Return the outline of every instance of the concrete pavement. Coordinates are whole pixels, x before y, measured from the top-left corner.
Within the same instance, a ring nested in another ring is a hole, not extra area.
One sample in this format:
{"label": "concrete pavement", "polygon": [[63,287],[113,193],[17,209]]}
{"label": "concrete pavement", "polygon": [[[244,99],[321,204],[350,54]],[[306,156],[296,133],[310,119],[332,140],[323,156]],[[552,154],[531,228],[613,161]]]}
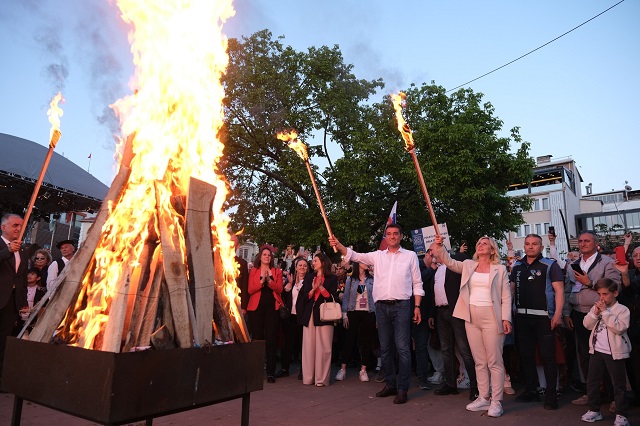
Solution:
{"label": "concrete pavement", "polygon": [[[514,403],[514,395],[505,395],[503,417],[490,419],[484,412],[467,412],[464,407],[468,402],[468,391],[463,391],[458,395],[438,396],[433,394],[433,390],[423,391],[417,387],[417,379],[413,379],[408,402],[403,405],[393,405],[393,397],[376,398],[375,393],[383,388],[383,384],[373,382],[373,373],[370,382],[359,382],[356,369],[349,369],[346,380],[333,383],[328,387],[303,386],[297,377],[299,365],[293,364],[291,377],[278,379],[275,384],[264,383],[264,390],[252,393],[250,421],[252,425],[299,425],[303,424],[326,425],[406,425],[423,424],[480,426],[485,425],[553,426],[584,425],[579,418],[588,408],[575,406],[569,402],[578,395],[572,392],[561,397],[559,410],[553,411],[544,410],[541,403],[522,404]],[[239,425],[241,417],[241,399],[154,419],[154,425]],[[25,401],[23,409],[22,425],[56,425],[85,426],[93,423],[80,419]],[[0,397],[0,425],[10,425],[14,396],[2,393]],[[612,424],[616,416],[607,412],[608,405],[603,405],[602,412],[604,418],[600,425]],[[632,425],[640,410],[632,408],[629,419]],[[338,371],[334,365],[331,377]],[[516,388],[517,395],[521,389]]]}

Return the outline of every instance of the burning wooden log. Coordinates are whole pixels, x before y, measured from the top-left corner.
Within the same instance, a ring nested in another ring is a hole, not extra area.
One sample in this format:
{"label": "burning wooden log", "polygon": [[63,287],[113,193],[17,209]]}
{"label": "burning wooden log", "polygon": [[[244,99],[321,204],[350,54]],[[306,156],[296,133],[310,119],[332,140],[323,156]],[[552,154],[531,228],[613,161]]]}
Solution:
{"label": "burning wooden log", "polygon": [[[83,278],[86,274],[93,257],[95,250],[99,243],[102,233],[102,228],[107,219],[110,203],[118,201],[128,177],[129,171],[128,167],[121,166],[120,170],[114,179],[95,220],[88,232],[87,236],[75,255],[52,284],[52,288],[34,310],[30,320],[36,317],[38,311],[50,297],[51,300],[45,311],[38,320],[29,336],[30,341],[50,342],[53,333],[60,324],[65,314],[69,308],[77,299],[81,289]],[[51,296],[55,291],[55,297]]]}
{"label": "burning wooden log", "polygon": [[[162,340],[173,339],[177,347],[185,348],[214,342],[216,338],[224,342],[246,342],[250,340],[243,318],[232,315],[232,311],[240,312],[236,297],[225,294],[226,279],[220,256],[213,248],[219,242],[212,239],[212,205],[215,195],[215,186],[192,178],[185,202],[177,204],[185,206],[184,219],[180,214],[177,218],[165,213],[166,209],[173,209],[173,203],[164,205],[159,195],[163,190],[156,185],[152,190],[156,195],[156,213],[151,216],[148,235],[137,261],[122,262],[120,275],[106,312],[108,319],[104,328],[98,335],[71,337],[74,319],[87,306],[89,295],[87,289],[94,285],[94,268],[98,268],[94,252],[103,239],[109,238],[109,231],[103,229],[108,214],[115,209],[128,184],[129,169],[122,166],[85,241],[74,257],[54,284],[55,292],[47,308],[29,336],[30,340],[49,342],[57,327],[60,332],[59,341],[111,352],[149,346],[155,332],[162,326]],[[189,290],[188,280],[192,281],[194,299]],[[213,322],[218,336],[213,333]],[[183,198],[173,196],[173,201]],[[101,275],[109,272],[102,270]]]}
{"label": "burning wooden log", "polygon": [[[184,263],[184,254],[181,250],[179,237],[178,233],[172,230],[174,224],[170,222],[168,216],[159,215],[158,225],[160,232],[160,238],[164,261],[164,273],[171,307],[171,311],[175,329],[175,337],[179,347],[183,348],[192,347],[193,334],[188,309],[187,300],[190,296],[188,290],[186,271],[186,267]],[[157,209],[163,208],[160,198],[160,190],[156,184],[156,193]]]}
{"label": "burning wooden log", "polygon": [[211,232],[202,232],[203,229],[210,229],[212,205],[215,195],[215,187],[197,179],[191,178],[189,186],[189,196],[187,200],[185,223],[186,232],[185,239],[189,253],[189,271],[190,283],[195,293],[195,313],[197,327],[195,331],[195,338],[199,345],[206,341],[213,342],[213,331],[212,327],[214,303],[214,279],[215,273],[213,261],[213,249]]}

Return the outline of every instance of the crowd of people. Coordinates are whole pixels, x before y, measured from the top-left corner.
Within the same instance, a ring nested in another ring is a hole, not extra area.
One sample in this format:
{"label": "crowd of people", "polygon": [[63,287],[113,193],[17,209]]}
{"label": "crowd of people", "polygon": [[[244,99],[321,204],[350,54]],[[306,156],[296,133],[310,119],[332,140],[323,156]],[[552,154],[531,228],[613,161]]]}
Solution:
{"label": "crowd of people", "polygon": [[[392,397],[395,404],[407,403],[413,368],[421,391],[437,386],[433,394],[440,396],[458,394],[461,389],[469,389],[468,411],[487,411],[489,417],[501,417],[503,394],[514,394],[511,377],[519,377],[525,386],[514,402],[521,403],[543,402],[544,409],[557,410],[559,397],[569,388],[581,394],[571,403],[588,407],[581,420],[591,423],[603,419],[601,404],[605,398],[617,426],[628,425],[629,404],[640,405],[640,281],[640,247],[631,247],[632,237],[627,233],[618,257],[600,248],[597,235],[591,231],[580,232],[577,248],[561,259],[556,250],[554,233],[549,233],[549,257],[545,257],[542,236],[531,233],[524,238],[524,254],[517,258],[509,241],[507,260],[502,262],[496,240],[485,236],[476,241],[473,258],[468,257],[465,243],[455,253],[447,251],[438,235],[422,258],[401,246],[404,234],[398,224],[389,224],[385,231],[386,249],[361,254],[342,244],[334,235],[327,241],[342,257],[337,265],[318,248],[314,253],[289,247],[278,261],[275,247],[263,245],[251,265],[237,256],[241,305],[253,340],[265,340],[267,383],[289,376],[292,362],[300,360],[298,379],[305,385],[330,386],[334,361],[338,365],[334,380],[347,380],[349,365],[359,367],[358,380],[368,383],[370,371],[375,371],[375,381],[385,384],[375,397]],[[75,243],[67,239],[56,244],[62,257],[53,260],[48,250],[24,246],[18,241],[23,218],[10,213],[1,218],[0,259],[0,373],[7,336],[18,332],[46,291],[54,292],[56,279],[75,252]],[[338,311],[330,314],[329,305],[337,307]]]}
{"label": "crowd of people", "polygon": [[[496,240],[485,236],[476,241],[473,259],[466,255],[466,244],[450,254],[439,235],[421,259],[412,251],[400,247],[404,234],[399,226],[391,223],[384,232],[388,249],[358,254],[333,236],[328,241],[341,254],[341,261],[334,265],[323,251],[295,253],[290,245],[278,263],[274,247],[263,245],[249,272],[248,292],[242,292],[243,300],[248,299],[247,322],[253,338],[266,339],[266,371],[269,384],[288,376],[294,359],[302,361],[298,376],[304,385],[327,386],[331,383],[332,362],[336,364],[335,381],[347,380],[349,366],[359,367],[358,380],[368,382],[374,370],[376,381],[385,384],[376,397],[394,396],[393,403],[406,403],[413,370],[422,391],[438,386],[433,393],[440,396],[458,394],[461,389],[469,389],[468,411],[487,411],[488,417],[501,417],[503,394],[513,394],[512,377],[518,377],[524,388],[515,398],[516,403],[542,402],[544,409],[557,410],[559,397],[570,389],[581,395],[570,402],[587,407],[582,420],[590,423],[604,418],[599,406],[604,398],[616,426],[628,425],[629,403],[640,404],[640,351],[631,348],[640,342],[640,247],[631,247],[631,234],[625,236],[626,263],[601,251],[597,235],[589,230],[578,235],[578,247],[562,258],[557,253],[554,233],[549,233],[549,257],[545,257],[542,236],[535,234],[526,235],[522,257],[515,257],[510,241],[508,260],[502,260]],[[335,300],[341,304],[342,320],[322,321],[319,306]],[[275,372],[279,353],[282,367]]]}
{"label": "crowd of people", "polygon": [[65,240],[57,242],[56,246],[61,254],[60,258],[53,259],[50,252],[34,244],[23,246],[22,241],[18,240],[23,224],[23,219],[17,214],[5,214],[0,220],[1,233],[0,240],[0,381],[3,368],[5,347],[7,336],[17,336],[31,315],[35,305],[47,294],[47,287],[53,289],[55,279],[75,253],[76,245],[73,240]]}

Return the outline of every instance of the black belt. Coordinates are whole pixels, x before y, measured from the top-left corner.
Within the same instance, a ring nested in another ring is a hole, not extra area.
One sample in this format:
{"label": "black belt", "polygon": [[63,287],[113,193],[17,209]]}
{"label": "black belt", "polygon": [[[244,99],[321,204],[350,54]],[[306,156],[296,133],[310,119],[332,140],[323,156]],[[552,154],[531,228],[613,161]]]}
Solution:
{"label": "black belt", "polygon": [[377,302],[384,304],[391,305],[405,301],[406,300],[380,300]]}
{"label": "black belt", "polygon": [[447,308],[450,306],[448,305],[438,305],[435,307],[440,308]]}

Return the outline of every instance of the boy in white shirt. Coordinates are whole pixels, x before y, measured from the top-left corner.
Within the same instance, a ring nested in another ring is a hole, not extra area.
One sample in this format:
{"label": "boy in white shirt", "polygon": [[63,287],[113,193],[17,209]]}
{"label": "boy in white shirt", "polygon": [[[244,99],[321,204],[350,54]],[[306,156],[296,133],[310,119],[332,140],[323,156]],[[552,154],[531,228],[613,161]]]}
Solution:
{"label": "boy in white shirt", "polygon": [[589,342],[589,349],[590,357],[587,381],[587,391],[589,411],[581,417],[582,421],[591,423],[603,419],[600,410],[600,383],[606,368],[612,380],[614,389],[614,397],[617,409],[614,426],[629,426],[627,417],[628,405],[625,394],[626,386],[626,378],[625,359],[630,357],[631,344],[627,335],[630,319],[630,312],[628,308],[616,301],[618,284],[610,279],[604,278],[597,281],[594,287],[600,298],[584,318],[583,323],[585,327],[591,331]]}

